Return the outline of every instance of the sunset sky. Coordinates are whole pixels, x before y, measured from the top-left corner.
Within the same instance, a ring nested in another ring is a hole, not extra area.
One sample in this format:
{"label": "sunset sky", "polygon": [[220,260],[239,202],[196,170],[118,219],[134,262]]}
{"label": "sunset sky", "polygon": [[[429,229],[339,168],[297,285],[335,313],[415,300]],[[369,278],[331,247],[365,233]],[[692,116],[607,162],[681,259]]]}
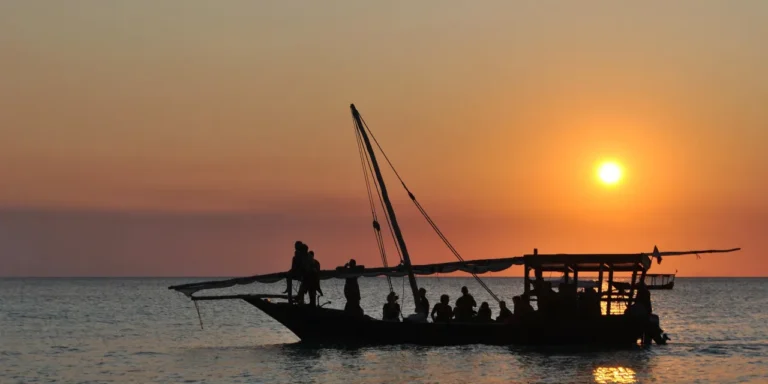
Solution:
{"label": "sunset sky", "polygon": [[[349,107],[354,102],[409,186],[465,258],[493,258],[540,252],[630,252],[743,247],[740,253],[668,259],[651,270],[689,276],[768,276],[768,48],[768,1],[678,1],[610,2],[424,1],[32,1],[0,1],[0,276],[214,276],[265,273],[288,269],[294,240],[305,240],[328,269],[354,257],[365,266],[379,266]],[[391,172],[385,174],[415,263],[455,260],[417,213]],[[621,165],[624,177],[613,187],[600,183],[595,168],[608,159]],[[398,263],[390,242],[390,263]]]}

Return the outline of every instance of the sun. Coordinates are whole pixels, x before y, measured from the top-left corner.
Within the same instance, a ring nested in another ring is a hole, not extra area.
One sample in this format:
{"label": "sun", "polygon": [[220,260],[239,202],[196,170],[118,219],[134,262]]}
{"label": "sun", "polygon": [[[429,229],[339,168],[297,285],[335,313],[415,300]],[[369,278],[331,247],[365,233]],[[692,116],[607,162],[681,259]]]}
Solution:
{"label": "sun", "polygon": [[614,162],[605,162],[599,165],[598,172],[598,176],[601,181],[602,182],[607,185],[614,185],[618,183],[622,178],[622,168],[618,163]]}

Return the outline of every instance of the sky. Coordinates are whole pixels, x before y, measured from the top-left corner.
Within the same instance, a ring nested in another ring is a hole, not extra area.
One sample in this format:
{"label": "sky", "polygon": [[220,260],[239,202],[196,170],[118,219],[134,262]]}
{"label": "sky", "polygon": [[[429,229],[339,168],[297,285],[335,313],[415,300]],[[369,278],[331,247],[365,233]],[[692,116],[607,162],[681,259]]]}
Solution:
{"label": "sky", "polygon": [[[355,103],[404,180],[465,259],[503,257],[532,253],[635,252],[742,247],[742,252],[724,255],[667,259],[650,272],[678,272],[680,276],[768,276],[768,126],[768,53],[762,37],[768,36],[768,3],[763,1],[528,2],[404,1],[372,2],[350,1],[34,1],[6,0],[0,8],[0,276],[230,276],[287,270],[294,240],[306,241],[325,267],[332,268],[353,257],[364,265],[380,266],[348,104]],[[424,222],[388,169],[385,174],[414,264],[454,260]],[[594,169],[604,160],[618,161],[624,171],[622,181],[610,188],[597,180]],[[389,262],[398,263],[393,243],[388,243]]]}

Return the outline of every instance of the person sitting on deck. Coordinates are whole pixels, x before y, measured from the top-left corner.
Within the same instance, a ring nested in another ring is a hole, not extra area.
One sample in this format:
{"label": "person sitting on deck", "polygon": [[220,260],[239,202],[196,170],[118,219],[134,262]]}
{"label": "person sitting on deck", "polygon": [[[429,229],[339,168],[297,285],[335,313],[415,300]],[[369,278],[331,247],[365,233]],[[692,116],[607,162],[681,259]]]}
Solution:
{"label": "person sitting on deck", "polygon": [[535,283],[535,293],[537,297],[537,301],[538,311],[544,313],[552,313],[556,308],[556,297],[554,292],[551,287],[551,282],[537,279]]}
{"label": "person sitting on deck", "polygon": [[[512,318],[513,314],[507,307],[505,301],[500,301],[499,304],[500,305],[499,314],[496,319],[497,322],[504,323],[510,321]],[[514,296],[513,299],[513,303],[516,308],[520,300],[520,296]]]}
{"label": "person sitting on deck", "polygon": [[426,289],[422,287],[419,290],[419,295],[417,307],[417,314],[421,315],[426,322],[429,313],[430,305],[428,300],[426,297]]}
{"label": "person sitting on deck", "polygon": [[477,313],[477,315],[474,319],[478,322],[492,322],[492,313],[488,303],[486,302],[482,302]]}
{"label": "person sitting on deck", "polygon": [[441,322],[449,322],[452,316],[453,311],[449,303],[449,295],[443,294],[440,299],[440,302],[435,305],[431,313],[431,317],[434,323]]}
{"label": "person sitting on deck", "polygon": [[287,285],[286,290],[283,292],[287,294],[292,302],[293,290],[292,279],[297,279],[301,280],[303,276],[304,265],[305,265],[308,248],[302,241],[296,241],[294,247],[295,248],[291,266],[288,276],[286,279]]}
{"label": "person sitting on deck", "polygon": [[525,294],[519,297],[519,307],[518,303],[514,303],[514,313],[515,317],[526,316],[536,311],[535,310],[530,303],[530,296]]}
{"label": "person sitting on deck", "polygon": [[571,315],[576,313],[578,302],[578,298],[576,294],[576,284],[569,284],[562,282],[558,285],[557,304],[557,308],[560,314],[567,315]]}
{"label": "person sitting on deck", "polygon": [[[345,279],[344,294],[346,301],[345,312],[356,315],[362,316],[364,312],[360,305],[361,297],[360,290],[357,277],[350,277]],[[352,258],[345,267],[351,269],[356,269],[356,261]]]}
{"label": "person sitting on deck", "polygon": [[387,298],[387,303],[383,307],[383,315],[382,320],[389,321],[400,322],[400,312],[401,314],[400,305],[397,303],[398,297],[394,292],[390,292]]}
{"label": "person sitting on deck", "polygon": [[454,312],[454,316],[456,320],[461,321],[470,321],[475,314],[474,307],[478,306],[474,298],[468,291],[467,287],[463,286],[461,290],[462,292],[462,296],[458,298],[455,304]]}
{"label": "person sitting on deck", "polygon": [[580,295],[579,300],[579,311],[582,317],[598,317],[602,315],[600,303],[600,297],[597,293],[594,288],[590,287],[591,288],[586,288],[584,292]]}

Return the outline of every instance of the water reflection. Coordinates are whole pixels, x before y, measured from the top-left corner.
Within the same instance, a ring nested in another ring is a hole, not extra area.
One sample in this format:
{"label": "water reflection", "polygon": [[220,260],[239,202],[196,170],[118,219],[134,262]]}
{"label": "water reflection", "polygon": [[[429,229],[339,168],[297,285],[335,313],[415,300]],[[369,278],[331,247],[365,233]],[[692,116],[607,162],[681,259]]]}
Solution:
{"label": "water reflection", "polygon": [[599,367],[594,369],[593,373],[594,381],[597,383],[637,383],[636,372],[630,368],[620,367]]}

